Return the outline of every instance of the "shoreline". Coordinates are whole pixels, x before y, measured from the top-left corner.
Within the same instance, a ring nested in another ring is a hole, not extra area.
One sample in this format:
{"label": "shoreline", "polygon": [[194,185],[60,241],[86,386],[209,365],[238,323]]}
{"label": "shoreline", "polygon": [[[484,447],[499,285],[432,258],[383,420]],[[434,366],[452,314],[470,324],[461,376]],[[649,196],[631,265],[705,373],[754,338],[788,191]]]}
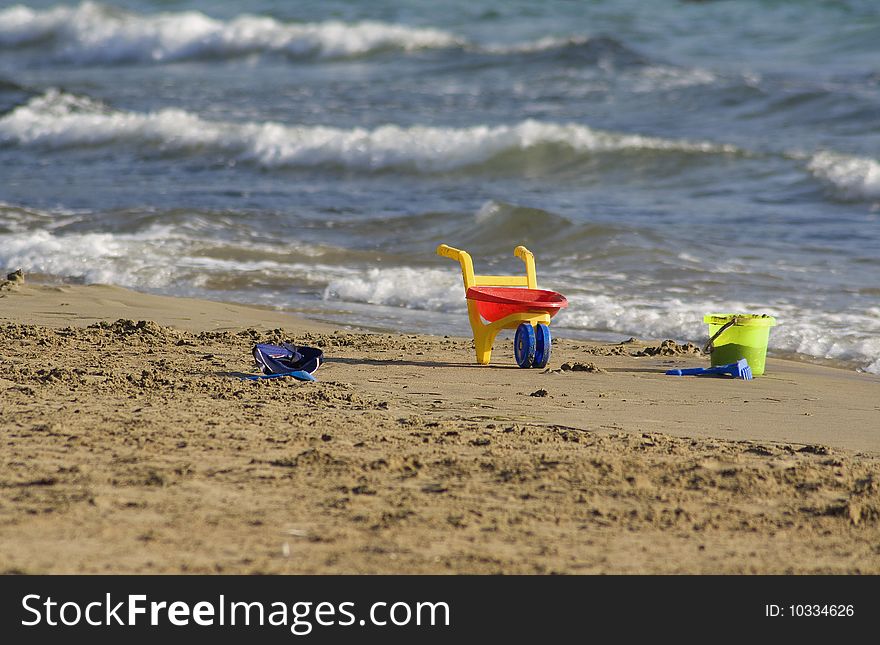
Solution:
{"label": "shoreline", "polygon": [[[412,334],[434,336],[448,335],[438,331],[411,331],[381,324],[343,323],[313,312],[303,313],[291,309],[277,308],[261,304],[228,300],[172,295],[156,291],[144,291],[128,287],[99,283],[81,285],[53,279],[45,274],[37,274],[35,279],[29,273],[27,286],[43,289],[94,289],[117,290],[117,297],[122,299],[128,307],[134,307],[137,300],[131,293],[153,298],[188,301],[194,303],[209,303],[220,306],[225,305],[241,311],[256,310],[278,315],[278,319],[267,314],[266,319],[276,320],[283,326],[287,317],[294,319],[288,325],[311,325],[320,330],[340,329],[383,334]],[[812,365],[880,377],[866,370],[857,361],[822,357],[796,352],[773,350],[771,333],[771,342],[768,351],[768,358]],[[562,333],[564,338],[577,342],[600,344],[612,343],[627,338],[627,333],[602,332],[603,338],[592,336],[586,331],[565,328]],[[186,329],[187,322],[180,317],[156,320],[154,315],[153,320],[162,324],[175,324]],[[53,325],[53,317],[33,318],[41,324]],[[336,313],[343,315],[346,311],[343,302]],[[465,321],[463,328],[467,337],[470,331]],[[149,316],[145,307],[139,318]],[[32,316],[39,315],[36,310],[26,312]],[[216,307],[209,307],[213,314],[220,310]],[[94,320],[101,319],[93,309]],[[460,317],[466,320],[466,311]],[[96,294],[91,300],[98,300]],[[697,342],[681,340],[681,342]]]}
{"label": "shoreline", "polygon": [[[0,466],[0,571],[35,573],[112,572],[343,573],[880,573],[875,549],[880,535],[880,405],[875,400],[880,377],[799,362],[769,358],[767,375],[750,381],[663,376],[666,367],[706,364],[685,346],[669,345],[653,356],[657,343],[597,343],[565,339],[555,343],[549,371],[517,369],[508,339],[498,341],[491,366],[476,366],[470,339],[339,329],[273,310],[139,293],[108,286],[24,286],[0,291],[0,432],[9,451]],[[322,347],[327,359],[313,384],[281,379],[251,382],[239,378],[254,371],[251,344],[283,340]]]}

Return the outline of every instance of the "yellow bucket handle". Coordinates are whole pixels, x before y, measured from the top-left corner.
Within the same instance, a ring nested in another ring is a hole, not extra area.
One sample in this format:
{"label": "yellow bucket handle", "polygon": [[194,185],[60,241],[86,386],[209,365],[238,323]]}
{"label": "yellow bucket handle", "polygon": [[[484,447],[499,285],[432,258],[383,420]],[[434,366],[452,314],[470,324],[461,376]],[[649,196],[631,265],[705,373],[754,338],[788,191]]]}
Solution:
{"label": "yellow bucket handle", "polygon": [[738,319],[735,317],[729,321],[722,325],[720,329],[711,337],[702,350],[704,354],[711,354],[715,349],[714,345],[714,341],[726,330],[730,327],[735,325],[738,323]]}

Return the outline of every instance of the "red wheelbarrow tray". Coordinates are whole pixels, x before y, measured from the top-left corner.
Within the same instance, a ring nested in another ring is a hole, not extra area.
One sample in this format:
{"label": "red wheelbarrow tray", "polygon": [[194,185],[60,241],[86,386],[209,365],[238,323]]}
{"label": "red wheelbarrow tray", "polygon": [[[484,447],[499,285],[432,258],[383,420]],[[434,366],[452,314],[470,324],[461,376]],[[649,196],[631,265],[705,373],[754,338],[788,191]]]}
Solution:
{"label": "red wheelbarrow tray", "polygon": [[545,313],[552,317],[561,309],[567,307],[568,303],[565,297],[555,291],[514,287],[469,287],[466,292],[466,299],[476,301],[479,315],[488,322],[494,322],[514,313],[528,312]]}

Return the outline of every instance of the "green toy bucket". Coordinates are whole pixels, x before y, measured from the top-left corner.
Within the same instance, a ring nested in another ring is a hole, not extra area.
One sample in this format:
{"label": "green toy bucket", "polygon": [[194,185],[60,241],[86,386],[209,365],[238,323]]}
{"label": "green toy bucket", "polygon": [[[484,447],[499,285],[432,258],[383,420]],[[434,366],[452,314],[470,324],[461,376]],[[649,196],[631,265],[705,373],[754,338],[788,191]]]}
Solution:
{"label": "green toy bucket", "polygon": [[776,326],[776,319],[769,315],[741,314],[709,314],[704,317],[704,321],[709,327],[710,340],[706,347],[706,351],[710,352],[711,366],[719,366],[735,362],[743,358],[747,359],[754,377],[764,374],[770,327]]}

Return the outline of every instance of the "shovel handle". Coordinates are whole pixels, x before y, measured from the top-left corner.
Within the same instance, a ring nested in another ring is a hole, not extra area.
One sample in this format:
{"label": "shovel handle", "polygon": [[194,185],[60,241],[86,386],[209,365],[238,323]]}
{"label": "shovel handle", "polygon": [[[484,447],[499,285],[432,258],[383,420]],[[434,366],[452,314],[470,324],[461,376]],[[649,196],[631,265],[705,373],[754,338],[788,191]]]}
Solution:
{"label": "shovel handle", "polygon": [[702,374],[706,373],[706,368],[689,368],[685,369],[678,369],[668,370],[665,375],[684,376],[693,375],[693,376]]}
{"label": "shovel handle", "polygon": [[686,376],[691,375],[695,376],[702,375],[707,375],[726,374],[730,373],[731,365],[725,365],[706,368],[696,368],[676,369],[667,371],[666,375]]}

